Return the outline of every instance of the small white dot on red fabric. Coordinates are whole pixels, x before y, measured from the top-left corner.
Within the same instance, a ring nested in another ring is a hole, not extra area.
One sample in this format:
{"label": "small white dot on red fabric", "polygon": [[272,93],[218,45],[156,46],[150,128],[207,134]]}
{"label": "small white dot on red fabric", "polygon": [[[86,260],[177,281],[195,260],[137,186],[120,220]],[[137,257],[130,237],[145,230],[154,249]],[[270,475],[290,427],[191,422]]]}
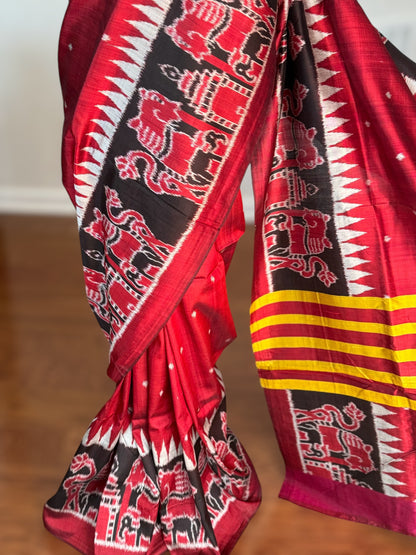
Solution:
{"label": "small white dot on red fabric", "polygon": [[212,283],[216,282],[215,281],[215,277],[214,276],[210,276],[212,277],[210,278]]}
{"label": "small white dot on red fabric", "polygon": [[368,121],[365,121],[365,123],[366,127],[370,127],[371,125],[372,124]]}
{"label": "small white dot on red fabric", "polygon": [[182,347],[180,347],[180,354],[183,354],[184,348]]}
{"label": "small white dot on red fabric", "polygon": [[162,389],[160,392],[160,396],[162,396],[164,392]]}
{"label": "small white dot on red fabric", "polygon": [[366,185],[369,185],[367,186],[371,185],[371,180],[369,179],[367,180],[366,181]]}
{"label": "small white dot on red fabric", "polygon": [[184,437],[185,441],[188,441],[188,435],[187,433]]}
{"label": "small white dot on red fabric", "polygon": [[385,242],[389,242],[391,239],[391,237],[390,237],[386,235],[385,237],[384,235],[384,240]]}
{"label": "small white dot on red fabric", "polygon": [[68,47],[69,51],[72,51],[73,50],[73,46],[71,42],[69,45],[68,43]]}
{"label": "small white dot on red fabric", "polygon": [[211,329],[209,329],[208,332],[209,336],[211,333]]}
{"label": "small white dot on red fabric", "polygon": [[174,368],[174,364],[173,363],[169,363],[168,368],[171,370],[175,369]]}
{"label": "small white dot on red fabric", "polygon": [[227,338],[226,343],[230,343],[232,340],[232,338]]}
{"label": "small white dot on red fabric", "polygon": [[197,314],[196,311],[193,311],[191,315],[194,319],[195,318]]}
{"label": "small white dot on red fabric", "polygon": [[110,40],[110,36],[107,34],[103,34],[102,36],[102,40],[104,41],[108,41]]}
{"label": "small white dot on red fabric", "polygon": [[143,381],[142,384],[145,388],[148,386],[148,381]]}
{"label": "small white dot on red fabric", "polygon": [[396,159],[400,161],[401,161],[405,159],[405,155],[403,153],[399,153],[398,155],[397,153]]}
{"label": "small white dot on red fabric", "polygon": [[213,374],[214,372],[214,368],[211,368],[209,371],[210,374]]}
{"label": "small white dot on red fabric", "polygon": [[388,99],[391,99],[392,97],[392,95],[390,91],[387,91],[385,95]]}

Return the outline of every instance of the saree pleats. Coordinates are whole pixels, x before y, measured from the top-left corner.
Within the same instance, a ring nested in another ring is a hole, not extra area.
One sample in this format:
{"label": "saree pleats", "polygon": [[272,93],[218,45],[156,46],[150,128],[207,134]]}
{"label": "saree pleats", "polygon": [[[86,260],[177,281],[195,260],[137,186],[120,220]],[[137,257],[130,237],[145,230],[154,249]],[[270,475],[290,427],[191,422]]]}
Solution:
{"label": "saree pleats", "polygon": [[46,525],[51,531],[86,554],[101,554],[126,552],[156,554],[168,550],[172,553],[228,553],[260,503],[260,488],[255,472],[242,446],[227,426],[224,385],[215,363],[222,350],[236,336],[228,306],[225,284],[225,274],[234,246],[232,242],[240,235],[243,223],[240,198],[236,204],[213,249],[170,319],[135,366],[118,384],[114,394],[94,420],[86,433],[57,494],[47,504],[44,517]]}
{"label": "saree pleats", "polygon": [[257,368],[287,469],[281,497],[325,513],[416,535],[416,447],[414,438],[416,407],[416,228],[416,173],[414,147],[416,143],[416,67],[373,28],[355,0],[229,1],[213,0],[114,0],[106,2],[71,0],[60,40],[60,66],[65,105],[63,156],[64,183],[77,209],[87,295],[91,306],[110,343],[109,376],[117,382],[116,391],[89,428],[56,495],[45,506],[45,524],[55,534],[87,555],[118,553],[229,553],[260,502],[259,482],[244,449],[227,426],[224,387],[215,361],[235,335],[225,287],[225,274],[244,224],[238,186],[248,163],[252,164],[256,220],[251,332]]}

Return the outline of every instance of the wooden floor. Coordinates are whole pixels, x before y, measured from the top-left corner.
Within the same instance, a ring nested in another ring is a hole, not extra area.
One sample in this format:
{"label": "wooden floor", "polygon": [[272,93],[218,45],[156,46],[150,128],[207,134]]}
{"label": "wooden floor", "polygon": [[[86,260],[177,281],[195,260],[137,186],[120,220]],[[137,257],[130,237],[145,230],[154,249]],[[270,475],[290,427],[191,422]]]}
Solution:
{"label": "wooden floor", "polygon": [[[77,235],[74,219],[2,216],[0,223],[0,555],[69,555],[76,552],[51,536],[43,528],[41,518],[43,502],[54,493],[87,426],[112,392],[112,382],[106,377],[107,345],[89,308],[84,295]],[[220,366],[223,371],[228,389],[229,418],[232,428],[242,440],[254,462],[263,486],[263,504],[234,550],[232,555],[408,555],[416,553],[416,539],[363,525],[335,519],[296,506],[277,498],[283,475],[282,462],[268,417],[262,391],[258,385],[248,337],[248,313],[251,271],[251,240],[249,232],[241,242],[231,270],[230,292],[239,338],[223,355]]]}

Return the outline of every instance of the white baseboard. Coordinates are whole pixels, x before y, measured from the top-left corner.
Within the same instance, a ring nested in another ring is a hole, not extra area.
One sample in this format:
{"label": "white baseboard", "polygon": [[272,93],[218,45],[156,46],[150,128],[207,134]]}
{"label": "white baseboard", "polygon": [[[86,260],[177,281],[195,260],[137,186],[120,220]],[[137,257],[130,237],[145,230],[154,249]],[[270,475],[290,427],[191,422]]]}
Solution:
{"label": "white baseboard", "polygon": [[49,187],[23,186],[10,186],[0,185],[0,213],[24,214],[45,215],[58,215],[56,216],[70,215],[75,216],[75,211],[71,202],[66,192],[63,188],[58,186],[53,188]]}
{"label": "white baseboard", "polygon": [[[75,216],[75,211],[71,202],[65,190],[61,187],[52,188],[48,187],[10,186],[0,185],[0,213],[44,215],[69,216]],[[244,209],[246,217],[246,221],[250,224],[254,222],[254,201],[251,189],[250,179],[248,174],[243,181],[242,190]]]}

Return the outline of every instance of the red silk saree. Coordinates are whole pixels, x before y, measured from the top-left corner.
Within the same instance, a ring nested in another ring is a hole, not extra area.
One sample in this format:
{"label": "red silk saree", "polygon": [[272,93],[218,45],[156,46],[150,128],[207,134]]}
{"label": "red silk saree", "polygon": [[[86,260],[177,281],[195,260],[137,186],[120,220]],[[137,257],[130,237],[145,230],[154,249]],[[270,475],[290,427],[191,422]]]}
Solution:
{"label": "red silk saree", "polygon": [[415,146],[416,142],[416,67],[373,28],[355,0],[137,0],[71,0],[62,29],[59,56],[64,103],[63,178],[77,211],[88,300],[110,344],[109,376],[116,382],[115,393],[89,427],[57,493],[45,504],[44,521],[50,531],[85,554],[136,553],[229,553],[260,502],[260,485],[246,452],[227,426],[224,386],[215,361],[235,335],[227,301],[225,274],[244,226],[239,185],[247,165],[251,162],[256,206],[256,234],[251,329],[257,367],[287,469],[281,497],[329,514],[416,535],[415,429],[416,423],[416,284],[416,187]]}

